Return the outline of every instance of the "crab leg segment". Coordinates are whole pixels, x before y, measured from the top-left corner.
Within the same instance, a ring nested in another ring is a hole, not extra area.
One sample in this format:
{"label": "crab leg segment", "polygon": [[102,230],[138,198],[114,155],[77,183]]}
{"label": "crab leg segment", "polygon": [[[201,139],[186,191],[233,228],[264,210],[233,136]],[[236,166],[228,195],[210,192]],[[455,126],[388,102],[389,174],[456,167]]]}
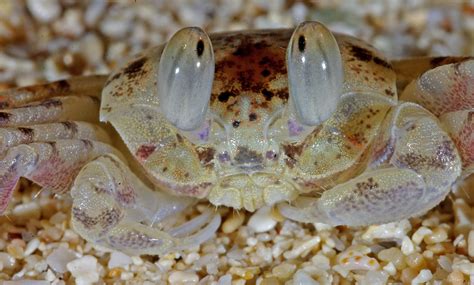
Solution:
{"label": "crab leg segment", "polygon": [[412,58],[396,60],[391,60],[392,67],[396,74],[397,86],[397,90],[402,90],[410,83],[424,73],[430,70],[440,66],[454,63],[458,63],[474,58],[472,57],[464,57],[424,57]]}
{"label": "crab leg segment", "polygon": [[38,142],[53,141],[61,139],[80,139],[100,141],[106,143],[110,143],[111,141],[108,134],[102,129],[96,125],[84,122],[68,121],[62,121],[64,122],[43,124],[26,127],[18,127],[0,128],[0,153],[4,153],[8,148],[22,144],[26,144],[34,142]]}
{"label": "crab leg segment", "polygon": [[68,120],[73,120],[93,122],[97,122],[99,105],[99,101],[95,98],[86,96],[69,96],[67,97],[57,97],[11,109],[5,109],[0,111],[0,126],[4,127],[24,125],[30,125],[50,122],[54,122]]}
{"label": "crab leg segment", "polygon": [[454,189],[457,194],[464,195],[470,200],[474,199],[469,197],[474,181],[474,58],[467,58],[457,63],[444,65],[426,72],[416,80],[411,83],[404,91],[402,95],[402,99],[417,102],[425,107],[435,114],[439,116],[444,128],[451,136],[462,158],[463,172],[456,183]]}
{"label": "crab leg segment", "polygon": [[205,212],[196,218],[178,227],[170,228],[165,226],[174,215],[180,212],[196,200],[184,197],[176,197],[157,191],[153,191],[146,186],[116,157],[112,155],[106,155],[98,158],[86,165],[77,176],[71,191],[73,199],[72,222],[76,231],[83,237],[92,242],[133,254],[161,254],[197,245],[212,237],[220,224],[220,216],[212,214],[211,211]]}
{"label": "crab leg segment", "polygon": [[113,147],[100,142],[85,140],[58,140],[54,142],[24,144],[10,148],[0,161],[0,213],[3,213],[11,197],[13,191],[20,177],[24,177],[38,184],[51,190],[56,193],[60,193],[68,190],[74,178],[85,163],[101,154],[116,152]]}
{"label": "crab leg segment", "polygon": [[474,108],[474,60],[466,60],[458,63],[445,65],[430,70],[426,72],[407,86],[401,96],[401,100],[414,102],[421,105],[437,116],[450,112],[470,109]]}
{"label": "crab leg segment", "polygon": [[316,221],[336,225],[350,225],[354,226],[383,223],[422,214],[439,203],[449,192],[451,187],[461,173],[461,161],[454,145],[450,138],[443,130],[435,117],[423,108],[411,103],[404,103],[392,110],[381,129],[380,137],[376,140],[372,157],[367,171],[356,177],[323,193],[319,199],[311,201],[307,206],[299,208],[286,205],[281,206],[282,213],[289,218],[304,221]]}
{"label": "crab leg segment", "polygon": [[448,132],[453,139],[459,151],[463,161],[464,168],[470,167],[470,165],[474,166],[474,108],[468,110],[464,110],[453,112],[448,113],[442,116],[440,119]]}
{"label": "crab leg segment", "polygon": [[89,96],[99,98],[103,87],[106,82],[108,76],[102,75],[97,75],[95,76],[87,76],[75,77],[65,80],[61,80],[40,85],[24,87],[2,91],[0,93],[0,108],[12,108],[34,102],[41,101],[54,97],[67,96]]}

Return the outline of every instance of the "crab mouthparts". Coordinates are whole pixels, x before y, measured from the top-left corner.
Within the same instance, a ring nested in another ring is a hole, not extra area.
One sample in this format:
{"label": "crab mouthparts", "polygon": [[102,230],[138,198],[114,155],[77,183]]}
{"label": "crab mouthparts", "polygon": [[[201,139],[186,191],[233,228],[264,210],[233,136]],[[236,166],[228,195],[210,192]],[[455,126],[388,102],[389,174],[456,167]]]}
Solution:
{"label": "crab mouthparts", "polygon": [[296,185],[273,174],[257,172],[250,174],[237,174],[224,177],[210,191],[208,198],[211,203],[217,206],[224,206],[231,207],[235,209],[245,209],[249,211],[253,211],[265,205],[273,205],[279,202],[295,200],[299,192],[296,187]]}

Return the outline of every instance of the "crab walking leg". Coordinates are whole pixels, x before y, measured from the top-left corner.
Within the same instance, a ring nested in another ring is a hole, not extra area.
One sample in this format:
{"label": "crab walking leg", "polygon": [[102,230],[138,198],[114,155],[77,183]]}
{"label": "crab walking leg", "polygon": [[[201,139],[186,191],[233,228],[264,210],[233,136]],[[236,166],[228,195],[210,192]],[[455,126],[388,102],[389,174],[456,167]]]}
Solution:
{"label": "crab walking leg", "polygon": [[103,87],[108,77],[104,75],[97,75],[93,76],[88,76],[74,77],[69,79],[57,81],[40,85],[24,87],[2,91],[0,93],[0,108],[12,108],[38,101],[42,101],[53,97],[66,96],[89,96],[99,98]]}
{"label": "crab walking leg", "polygon": [[220,224],[220,216],[209,211],[183,225],[170,229],[156,228],[164,219],[181,211],[186,207],[192,204],[195,200],[190,198],[172,196],[159,191],[153,191],[146,186],[116,157],[112,155],[104,155],[89,163],[82,169],[75,180],[71,193],[73,199],[72,222],[76,231],[87,240],[135,255],[140,254],[164,254],[168,252],[198,245],[212,237]]}
{"label": "crab walking leg", "polygon": [[463,161],[463,170],[461,175],[453,188],[453,192],[460,197],[464,197],[466,201],[474,202],[473,190],[474,188],[474,108],[472,109],[446,113],[439,118],[455,143]]}
{"label": "crab walking leg", "polygon": [[12,195],[14,189],[20,178],[24,177],[38,184],[51,190],[56,193],[61,193],[69,189],[70,185],[82,166],[92,159],[100,155],[108,153],[118,153],[112,146],[99,142],[87,140],[58,140],[53,142],[39,142],[19,145],[9,149],[0,160],[0,214],[4,212]]}
{"label": "crab walking leg", "polygon": [[421,105],[438,117],[446,113],[451,112],[470,109],[474,108],[474,59],[463,61],[459,63],[440,66],[424,73],[420,77],[409,84],[402,93],[400,97],[401,100],[413,102]]}
{"label": "crab walking leg", "polygon": [[8,148],[22,144],[26,144],[34,142],[38,142],[55,141],[61,139],[81,139],[98,141],[111,144],[111,139],[105,130],[94,124],[84,122],[70,121],[62,121],[64,122],[42,124],[25,127],[14,127],[0,128],[0,153],[4,153]]}
{"label": "crab walking leg", "polygon": [[459,57],[423,57],[394,60],[391,61],[391,64],[396,74],[397,80],[397,89],[402,90],[411,82],[416,79],[422,74],[429,70],[443,65],[462,62],[470,59],[474,59],[473,57],[465,57],[461,56]]}
{"label": "crab walking leg", "polygon": [[21,126],[32,125],[51,122],[55,122],[68,120],[72,120],[92,122],[98,122],[99,110],[99,101],[97,98],[86,96],[68,96],[66,97],[57,97],[38,102],[36,102],[16,108],[0,110],[0,127]]}
{"label": "crab walking leg", "polygon": [[439,117],[445,129],[450,134],[459,150],[463,161],[463,166],[466,167],[474,163],[474,59],[467,59],[456,64],[450,64],[444,65],[426,72],[407,86],[401,96],[403,100],[415,102],[420,104]]}
{"label": "crab walking leg", "polygon": [[389,222],[422,214],[442,201],[449,192],[451,187],[461,172],[461,161],[454,144],[448,135],[441,127],[436,117],[418,105],[411,103],[403,103],[392,110],[381,128],[381,133],[374,143],[368,170],[360,175],[323,193],[319,199],[310,201],[309,205],[299,208],[287,205],[281,205],[282,214],[293,219],[308,222],[321,222],[333,225],[347,225],[356,226]]}
{"label": "crab walking leg", "polygon": [[453,139],[457,147],[462,158],[463,164],[463,168],[466,169],[474,165],[474,108],[470,109],[447,113],[441,116],[440,119],[443,124],[445,128]]}

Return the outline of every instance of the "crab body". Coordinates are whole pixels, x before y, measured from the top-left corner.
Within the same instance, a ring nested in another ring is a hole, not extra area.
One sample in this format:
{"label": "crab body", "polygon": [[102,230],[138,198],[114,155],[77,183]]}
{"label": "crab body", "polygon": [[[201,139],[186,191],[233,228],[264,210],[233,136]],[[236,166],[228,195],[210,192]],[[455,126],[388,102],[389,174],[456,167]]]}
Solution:
{"label": "crab body", "polygon": [[[337,40],[342,52],[346,79],[343,93],[353,92],[358,94],[348,96],[330,121],[316,128],[304,125],[291,117],[285,53],[293,30],[276,30],[223,33],[210,36],[215,51],[216,67],[208,113],[204,125],[193,132],[183,132],[163,120],[159,113],[159,99],[155,78],[163,46],[152,49],[115,74],[105,87],[101,110],[102,119],[111,121],[129,148],[156,184],[182,195],[201,198],[210,197],[211,203],[252,211],[264,205],[275,204],[278,200],[291,201],[301,193],[322,190],[329,181],[339,182],[345,179],[340,176],[351,177],[356,170],[352,167],[369,144],[390,107],[396,104],[395,74],[390,65],[380,54],[366,44],[347,36],[338,35]],[[370,91],[375,95],[364,95]]]}
{"label": "crab body", "polygon": [[[213,205],[253,211],[264,206],[277,206],[284,216],[296,220],[355,226],[387,222],[422,214],[442,201],[455,183],[470,176],[473,171],[474,120],[474,60],[467,58],[427,59],[391,62],[371,46],[353,37],[332,34],[319,23],[304,23],[295,30],[261,30],[213,34],[209,38],[201,31],[193,28],[179,32],[168,44],[148,50],[108,77],[85,77],[4,92],[0,98],[4,109],[0,115],[3,157],[0,167],[0,201],[3,211],[19,178],[23,176],[58,193],[71,189],[73,201],[73,225],[87,240],[133,253],[162,253],[198,244],[212,236],[220,223],[219,216],[210,210],[184,224],[169,229],[164,221],[175,213],[205,198]],[[98,121],[110,122],[114,129]]]}

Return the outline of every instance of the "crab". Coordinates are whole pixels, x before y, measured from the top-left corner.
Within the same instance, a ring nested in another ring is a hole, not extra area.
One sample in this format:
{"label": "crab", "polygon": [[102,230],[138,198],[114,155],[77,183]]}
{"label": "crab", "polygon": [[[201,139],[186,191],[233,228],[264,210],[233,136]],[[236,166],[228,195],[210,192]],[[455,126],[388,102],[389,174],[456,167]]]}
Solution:
{"label": "crab", "polygon": [[0,213],[4,212],[20,178],[24,177],[57,194],[66,194],[72,197],[72,225],[81,236],[90,242],[134,254],[163,254],[198,245],[212,237],[220,225],[220,215],[209,206],[196,217],[184,221],[175,215],[205,200],[215,206],[252,211],[269,206],[277,208],[284,217],[301,222],[318,222],[333,225],[361,226],[391,222],[423,214],[441,202],[454,186],[469,182],[474,172],[474,59],[466,57],[404,59],[390,62],[378,51],[366,43],[353,37],[330,32],[322,23],[305,22],[292,29],[236,31],[208,35],[199,28],[185,28],[179,31],[164,45],[149,49],[109,76],[84,76],[34,86],[2,91],[0,95]]}

